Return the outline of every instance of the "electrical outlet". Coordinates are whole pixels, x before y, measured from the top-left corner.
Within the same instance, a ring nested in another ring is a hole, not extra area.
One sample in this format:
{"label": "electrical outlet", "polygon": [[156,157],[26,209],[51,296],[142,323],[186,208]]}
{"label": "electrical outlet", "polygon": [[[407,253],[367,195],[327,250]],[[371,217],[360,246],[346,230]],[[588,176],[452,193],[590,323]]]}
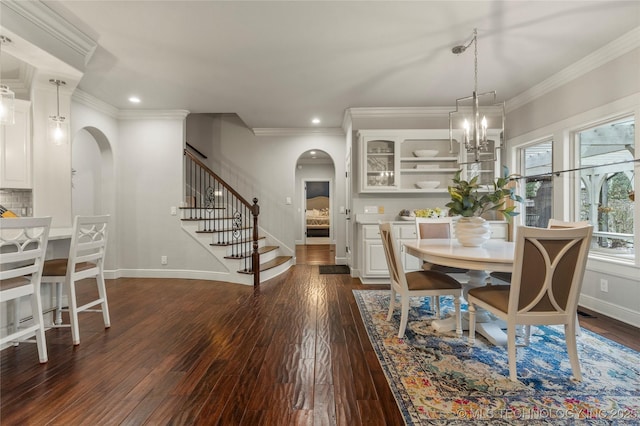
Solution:
{"label": "electrical outlet", "polygon": [[168,260],[167,256],[161,256],[161,263],[162,265],[166,265],[168,264]]}
{"label": "electrical outlet", "polygon": [[600,288],[601,292],[608,292],[608,281],[604,279],[601,279],[600,282]]}

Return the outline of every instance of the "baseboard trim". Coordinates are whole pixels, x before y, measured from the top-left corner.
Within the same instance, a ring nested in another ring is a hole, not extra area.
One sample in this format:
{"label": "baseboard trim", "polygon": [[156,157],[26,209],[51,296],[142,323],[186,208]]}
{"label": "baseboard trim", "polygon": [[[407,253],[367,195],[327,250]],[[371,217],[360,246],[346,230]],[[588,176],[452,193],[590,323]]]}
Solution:
{"label": "baseboard trim", "polygon": [[612,303],[597,299],[591,296],[581,295],[579,301],[579,305],[612,318],[636,327],[640,327],[640,312],[635,311]]}
{"label": "baseboard trim", "polygon": [[117,270],[104,271],[105,279],[132,278],[161,278],[192,279],[228,282],[246,285],[253,285],[252,275],[238,276],[241,274],[233,274],[221,272],[186,270],[178,270],[136,269],[119,269]]}

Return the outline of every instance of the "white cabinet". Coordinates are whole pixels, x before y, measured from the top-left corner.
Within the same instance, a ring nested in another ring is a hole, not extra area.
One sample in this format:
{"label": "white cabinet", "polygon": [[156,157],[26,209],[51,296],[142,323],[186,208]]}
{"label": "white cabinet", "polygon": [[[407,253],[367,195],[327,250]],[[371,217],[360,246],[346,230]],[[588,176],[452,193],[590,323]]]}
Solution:
{"label": "white cabinet", "polygon": [[445,193],[452,177],[459,168],[458,163],[458,145],[450,146],[448,130],[438,129],[428,130],[359,130],[360,152],[360,192]]}
{"label": "white cabinet", "polygon": [[413,271],[422,269],[422,260],[419,259],[405,252],[403,243],[415,241],[417,237],[417,230],[414,222],[409,223],[411,224],[396,225],[398,232],[398,246],[400,251],[405,272]]}
{"label": "white cabinet", "polygon": [[362,154],[360,165],[361,169],[360,183],[362,192],[382,192],[397,191],[398,187],[396,181],[399,164],[398,157],[398,146],[399,140],[396,134],[386,132],[372,131],[372,132],[360,132],[360,150]]}
{"label": "white cabinet", "polygon": [[[494,162],[484,162],[465,164],[459,164],[467,160],[468,154],[464,152],[460,154],[458,141],[450,142],[448,129],[399,129],[395,130],[360,130],[358,134],[360,155],[360,193],[447,193],[447,188],[458,169],[464,169],[463,179],[469,180],[475,176],[479,177],[478,183],[489,186],[502,171],[497,169],[500,162],[500,151],[496,153],[498,160]],[[494,139],[500,136],[491,134]]]}
{"label": "white cabinet", "polygon": [[379,238],[378,241],[364,241],[364,275],[368,277],[387,277],[389,276],[383,244]]}
{"label": "white cabinet", "polygon": [[[389,273],[384,252],[384,248],[380,235],[378,225],[362,225],[361,230],[362,241],[361,248],[363,254],[362,259],[361,278],[389,278]],[[421,268],[421,261],[413,256],[409,255],[404,252],[402,244],[406,241],[415,241],[416,230],[415,225],[412,221],[410,224],[394,224],[392,227],[392,232],[403,263],[405,272],[417,270]]]}
{"label": "white cabinet", "polygon": [[0,188],[27,189],[32,187],[31,168],[30,106],[30,102],[16,99],[15,102],[15,123],[11,125],[0,125]]}
{"label": "white cabinet", "polygon": [[[360,277],[363,283],[388,283],[389,275],[383,246],[379,231],[378,225],[367,224],[363,224],[360,228],[360,249],[362,254],[360,258]],[[422,260],[408,254],[404,250],[403,243],[416,241],[417,235],[414,221],[412,221],[407,223],[397,222],[393,223],[392,228],[392,234],[394,238],[401,257],[405,272],[415,271],[422,269]],[[491,229],[491,238],[507,240],[508,224],[504,221],[497,220],[489,222]]]}

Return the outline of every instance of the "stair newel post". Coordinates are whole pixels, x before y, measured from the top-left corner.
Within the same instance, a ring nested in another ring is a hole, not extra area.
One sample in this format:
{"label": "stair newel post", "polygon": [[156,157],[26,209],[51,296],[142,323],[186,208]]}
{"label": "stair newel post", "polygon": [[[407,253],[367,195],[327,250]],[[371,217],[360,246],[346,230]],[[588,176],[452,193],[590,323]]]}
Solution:
{"label": "stair newel post", "polygon": [[252,214],[253,216],[253,234],[252,238],[253,242],[252,261],[252,267],[254,279],[254,286],[258,286],[260,282],[260,264],[258,246],[258,218],[260,209],[258,203],[258,198],[253,198]]}

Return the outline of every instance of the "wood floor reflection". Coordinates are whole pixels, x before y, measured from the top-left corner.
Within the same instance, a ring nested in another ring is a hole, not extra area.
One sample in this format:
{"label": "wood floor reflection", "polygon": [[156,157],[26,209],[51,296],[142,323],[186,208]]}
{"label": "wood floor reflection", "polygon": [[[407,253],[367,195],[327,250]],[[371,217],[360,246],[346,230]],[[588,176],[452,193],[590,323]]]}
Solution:
{"label": "wood floor reflection", "polygon": [[331,244],[332,245],[296,245],[296,264],[317,265],[335,265],[335,245]]}
{"label": "wood floor reflection", "polygon": [[[43,365],[38,364],[36,345],[26,344],[7,348],[0,353],[0,409],[2,425],[89,425],[185,425],[403,425],[403,420],[368,337],[352,293],[353,289],[389,289],[383,285],[366,286],[346,274],[319,275],[318,266],[307,262],[333,264],[336,253],[325,246],[324,253],[312,246],[300,248],[298,263],[286,273],[256,287],[203,280],[128,278],[106,281],[113,326],[104,331],[101,315],[88,313],[80,318],[81,345],[72,347],[69,329],[53,329],[46,332],[49,362]],[[638,329],[595,314],[591,318],[580,317],[581,325],[638,349]]]}

